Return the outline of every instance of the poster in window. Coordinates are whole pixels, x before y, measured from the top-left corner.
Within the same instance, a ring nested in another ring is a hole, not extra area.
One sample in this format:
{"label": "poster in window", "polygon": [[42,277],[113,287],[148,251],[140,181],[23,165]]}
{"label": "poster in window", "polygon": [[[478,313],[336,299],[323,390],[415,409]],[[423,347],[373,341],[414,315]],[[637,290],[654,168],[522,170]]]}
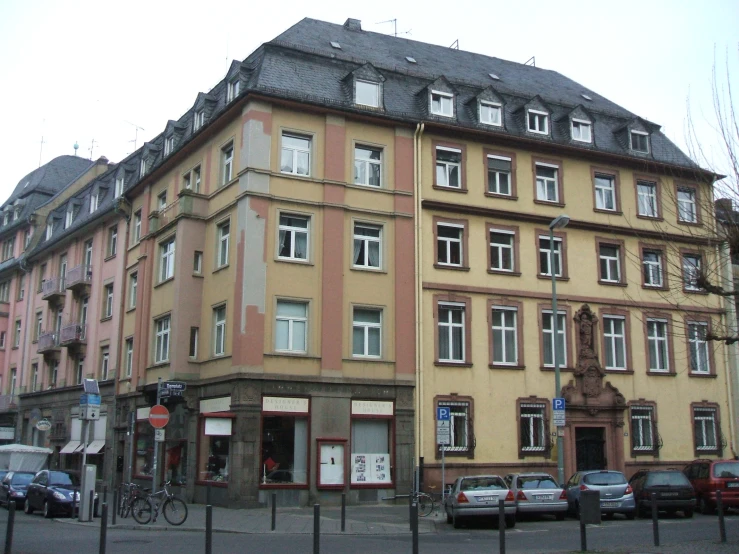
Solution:
{"label": "poster in window", "polygon": [[352,469],[351,480],[352,484],[380,484],[391,483],[389,455],[385,453],[379,454],[372,454],[354,453],[351,458],[352,464]]}
{"label": "poster in window", "polygon": [[320,451],[320,485],[344,485],[344,445],[336,444],[322,444]]}

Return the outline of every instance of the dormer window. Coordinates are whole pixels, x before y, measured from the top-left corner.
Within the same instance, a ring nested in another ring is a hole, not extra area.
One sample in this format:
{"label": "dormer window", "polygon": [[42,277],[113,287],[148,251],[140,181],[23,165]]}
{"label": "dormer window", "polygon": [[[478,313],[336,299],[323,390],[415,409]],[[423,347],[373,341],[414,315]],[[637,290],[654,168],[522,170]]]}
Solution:
{"label": "dormer window", "polygon": [[3,216],[3,225],[8,225],[8,224],[10,220],[10,216],[9,212],[5,212]]}
{"label": "dormer window", "polygon": [[146,159],[144,158],[142,158],[140,162],[140,176],[144,176],[147,170],[147,166]]}
{"label": "dormer window", "polygon": [[13,221],[14,221],[18,220],[20,211],[19,210],[18,208],[14,208],[13,213]]}
{"label": "dormer window", "polygon": [[528,110],[527,116],[527,127],[529,132],[548,135],[549,133],[548,124],[549,120],[549,116],[547,112],[532,110]]}
{"label": "dormer window", "polygon": [[630,132],[630,140],[631,150],[636,152],[647,153],[649,152],[648,137],[648,133],[640,131],[632,130]]}
{"label": "dormer window", "polygon": [[236,80],[228,83],[227,94],[227,102],[229,102],[236,98],[239,94],[240,88],[240,80]]}
{"label": "dormer window", "polygon": [[480,101],[479,112],[480,123],[489,125],[500,126],[502,125],[502,108],[500,104],[491,102]]}
{"label": "dormer window", "polygon": [[205,115],[204,110],[200,110],[195,112],[193,123],[193,132],[198,131],[204,124],[204,119]]}
{"label": "dormer window", "polygon": [[122,177],[117,177],[115,180],[114,197],[117,198],[122,195],[124,186],[124,178]]}
{"label": "dormer window", "polygon": [[91,214],[95,212],[97,210],[98,206],[98,192],[94,192],[91,194],[90,201],[90,212]]}
{"label": "dormer window", "polygon": [[48,240],[52,237],[53,233],[53,220],[52,220],[48,222],[47,222],[45,238]]}
{"label": "dormer window", "polygon": [[438,91],[431,91],[431,105],[430,110],[432,114],[447,117],[453,117],[453,104],[454,98],[452,94]]}
{"label": "dormer window", "polygon": [[64,228],[66,229],[70,227],[72,225],[74,213],[73,211],[73,207],[70,205],[67,210],[65,216],[65,221]]}
{"label": "dormer window", "polygon": [[174,136],[170,136],[165,139],[164,146],[164,156],[167,156],[172,153],[174,149],[174,145],[175,141]]}
{"label": "dormer window", "polygon": [[355,104],[373,107],[379,107],[380,103],[380,87],[379,83],[361,80],[356,80],[355,87]]}
{"label": "dormer window", "polygon": [[592,142],[592,125],[590,121],[578,119],[571,119],[571,132],[572,140],[590,143]]}

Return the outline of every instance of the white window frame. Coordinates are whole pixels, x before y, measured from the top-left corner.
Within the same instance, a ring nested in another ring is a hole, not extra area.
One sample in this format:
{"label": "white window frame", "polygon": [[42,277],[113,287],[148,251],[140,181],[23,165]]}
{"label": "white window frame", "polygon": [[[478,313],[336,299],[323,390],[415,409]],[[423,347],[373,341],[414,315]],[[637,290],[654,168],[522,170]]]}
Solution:
{"label": "white window frame", "polygon": [[105,307],[104,318],[108,318],[112,317],[113,313],[114,285],[111,283],[104,286],[105,294]]}
{"label": "white window frame", "polygon": [[[454,95],[450,93],[435,90],[431,90],[429,97],[429,110],[431,114],[438,116],[450,118],[454,116]],[[433,107],[436,100],[438,103],[438,110]]]}
{"label": "white window frame", "polygon": [[213,356],[221,356],[225,355],[226,337],[226,305],[221,305],[213,308]]}
{"label": "white window frame", "polygon": [[227,92],[227,102],[231,102],[233,100],[239,95],[240,89],[240,80],[236,79],[228,83]]}
{"label": "white window frame", "polygon": [[[491,310],[492,346],[492,362],[496,365],[506,365],[515,366],[519,364],[518,355],[518,309],[515,307],[494,305]],[[504,315],[500,318],[500,324],[496,325],[496,314],[509,314],[513,314],[513,326],[508,326]],[[500,338],[500,350],[503,358],[495,360],[495,355],[496,333]],[[513,359],[508,359],[507,353],[510,339],[513,342],[512,347]]]}
{"label": "white window frame", "polygon": [[[516,271],[515,262],[515,233],[512,231],[494,228],[490,228],[488,238],[489,238],[490,258],[490,269],[498,271],[512,272]],[[505,235],[509,240],[509,244],[494,243],[492,239],[492,234],[499,235]],[[503,263],[504,257],[504,251],[508,251],[510,260],[510,267],[504,267]],[[493,254],[494,249],[497,253],[498,259],[501,265],[496,266],[494,263],[495,256]]]}
{"label": "white window frame", "polygon": [[[352,353],[353,358],[371,358],[378,359],[382,357],[382,331],[383,313],[382,309],[367,307],[354,306],[353,311]],[[376,312],[379,316],[379,322],[357,321],[357,311]],[[371,353],[369,337],[372,329],[379,333],[378,349],[378,353]],[[354,339],[354,332],[358,330],[362,332],[362,354],[355,353],[356,346]]]}
{"label": "white window frame", "polygon": [[[512,159],[508,157],[489,154],[487,157],[488,163],[486,168],[488,175],[488,193],[493,194],[497,194],[503,196],[512,196]],[[509,163],[511,168],[507,171],[502,169],[491,169],[489,160],[493,159]],[[501,175],[506,175],[508,192],[501,192]],[[495,176],[491,179],[491,172]]]}
{"label": "white window frame", "polygon": [[571,132],[572,140],[590,144],[592,141],[592,122],[586,120],[573,118],[571,121]]}
{"label": "white window frame", "polygon": [[176,245],[174,236],[168,239],[159,243],[159,283],[163,282],[173,277],[174,275],[175,249]]}
{"label": "white window frame", "polygon": [[[663,260],[663,255],[662,251],[650,249],[645,249],[643,252],[643,258],[642,262],[643,266],[644,286],[647,287],[662,288],[664,285]],[[647,255],[654,255],[657,259],[656,261],[647,259]]]}
{"label": "white window frame", "polygon": [[76,360],[76,374],[75,376],[76,380],[75,384],[79,385],[83,383],[84,375],[84,358],[78,357]]}
{"label": "white window frame", "polygon": [[133,361],[133,338],[127,338],[125,341],[125,377],[129,379],[132,375]]}
{"label": "white window frame", "polygon": [[[278,258],[284,260],[305,262],[309,260],[311,232],[311,217],[307,215],[284,212],[278,213],[278,226],[277,249]],[[296,238],[297,234],[306,234],[305,257],[300,257],[296,256]],[[280,254],[281,250],[280,246],[282,242],[280,238],[281,231],[290,235],[290,253],[286,257]],[[282,216],[297,219],[301,219],[306,221],[306,227],[297,227],[281,222]]]}
{"label": "white window frame", "polygon": [[[437,154],[435,163],[436,185],[440,187],[444,187],[454,189],[462,189],[462,151],[459,149],[440,146],[436,146],[436,150]],[[447,152],[459,155],[459,161],[455,162],[453,161],[439,160],[438,153],[440,151]],[[457,185],[451,184],[451,177],[453,168],[457,168]],[[443,169],[444,182],[439,182],[439,169]]]}
{"label": "white window frame", "polygon": [[702,256],[695,254],[682,254],[682,261],[683,285],[685,290],[694,291],[698,291],[702,290],[697,284],[697,280],[700,274],[702,266]]}
{"label": "white window frame", "polygon": [[65,218],[64,227],[65,229],[69,228],[72,224],[73,222],[74,210],[72,205],[70,205],[67,209],[65,214]]}
{"label": "white window frame", "polygon": [[134,225],[133,240],[134,244],[139,243],[141,239],[142,219],[142,213],[140,209],[134,213]]}
{"label": "white window frame", "polygon": [[[545,424],[546,405],[541,403],[520,403],[519,424],[521,432],[521,452],[543,452],[546,448],[547,438]],[[527,427],[529,445],[524,445],[524,426]],[[536,439],[535,426],[538,427],[541,444],[536,444]],[[524,409],[530,410],[530,413],[523,414]]]}
{"label": "white window frame", "polygon": [[170,136],[165,138],[164,145],[164,156],[168,156],[169,155],[173,152],[174,148],[174,136]]}
{"label": "white window frame", "polygon": [[[553,321],[553,311],[549,309],[541,311],[542,346],[543,344],[542,362],[544,367],[555,367],[554,335],[552,327]],[[567,322],[566,311],[562,310],[558,310],[557,331],[557,335],[562,337],[563,350],[560,353],[560,368],[566,368],[568,357],[567,355],[568,343]],[[551,363],[546,363],[546,351],[547,343],[551,349],[552,359]],[[548,315],[549,325],[545,324]]]}
{"label": "white window frame", "polygon": [[[536,162],[535,165],[536,173],[535,177],[537,186],[537,192],[536,196],[539,201],[544,202],[559,203],[559,166],[540,162]],[[540,168],[554,169],[554,177],[539,175],[538,170]],[[551,184],[553,184],[554,197],[549,199],[548,192]]]}
{"label": "white window frame", "polygon": [[[276,346],[277,333],[276,324],[275,331],[275,350],[278,352],[287,352],[304,354],[307,353],[308,341],[308,309],[309,307],[307,302],[289,300],[285,299],[278,299],[276,305],[276,314],[275,319],[276,323],[280,321],[285,321],[288,325],[288,331],[287,344],[288,348],[279,350]],[[302,305],[305,310],[305,316],[277,315],[280,303],[295,304]],[[296,322],[305,324],[304,342],[303,346],[294,344],[295,340],[293,329]]]}
{"label": "white window frame", "polygon": [[154,360],[154,364],[169,362],[170,339],[171,321],[171,316],[167,315],[168,316],[161,317],[155,320],[155,337]]}
{"label": "white window frame", "polygon": [[[499,103],[481,100],[478,107],[479,114],[479,120],[481,124],[499,127],[502,126],[502,105]],[[485,118],[482,116],[485,112],[489,117]],[[497,114],[493,117],[490,117],[494,114]]]}
{"label": "white window frame", "polygon": [[137,303],[138,276],[138,272],[134,272],[129,275],[129,309],[133,309],[136,307]]}
{"label": "white window frame", "polygon": [[616,191],[616,180],[614,176],[596,173],[594,177],[594,184],[596,209],[601,210],[614,212],[618,210]]}
{"label": "white window frame", "polygon": [[124,186],[124,178],[122,177],[116,177],[115,181],[114,190],[114,197],[117,198],[121,196],[123,192]]}
{"label": "white window frame", "polygon": [[[353,252],[352,263],[353,267],[363,269],[371,269],[378,270],[382,268],[383,233],[383,229],[382,225],[371,224],[360,222],[354,222],[353,229],[353,239],[354,249],[355,251],[359,242],[363,251],[363,255],[361,260],[356,260]],[[376,244],[378,251],[378,258],[376,266],[371,263],[369,252],[371,244]],[[360,229],[372,232],[377,232],[377,236],[358,233]]]}
{"label": "white window frame", "polygon": [[[666,319],[656,318],[647,318],[647,353],[649,372],[669,373],[670,369],[670,349],[668,331],[668,323]],[[651,354],[653,347],[657,359],[653,360]]]}
{"label": "white window frame", "polygon": [[698,223],[697,200],[697,194],[695,189],[691,187],[677,187],[677,194],[678,220],[683,223]]}
{"label": "white window frame", "polygon": [[[622,283],[621,253],[621,246],[616,244],[604,243],[600,243],[598,252],[601,277],[601,282],[614,283]],[[615,249],[615,255],[604,253],[603,248]]]}
{"label": "white window frame", "polygon": [[221,161],[222,177],[221,186],[224,186],[232,180],[233,176],[234,146],[233,142],[230,142],[221,149]]}
{"label": "white window frame", "polygon": [[147,170],[147,159],[143,156],[140,161],[140,176],[144,176],[146,174]]}
{"label": "white window frame", "polygon": [[[629,138],[630,144],[630,149],[635,152],[643,153],[647,154],[650,152],[649,139],[649,133],[644,132],[635,130],[630,130]],[[634,143],[634,139],[633,141],[635,135],[641,136],[645,137],[646,150],[642,150],[636,149]]]}
{"label": "white window frame", "polygon": [[655,436],[654,415],[654,410],[652,406],[636,405],[632,405],[630,409],[632,440],[632,447],[634,451],[653,451],[655,448],[654,434]]}
{"label": "white window frame", "polygon": [[53,220],[47,222],[46,228],[45,239],[48,240],[53,237]]}
{"label": "white window frame", "polygon": [[90,212],[91,214],[95,212],[96,211],[98,207],[99,194],[96,190],[96,192],[91,193],[90,200]]}
{"label": "white window frame", "polygon": [[655,218],[659,217],[659,213],[657,193],[657,185],[653,182],[637,180],[637,203],[638,215],[645,217]]}
{"label": "white window frame", "polygon": [[108,257],[114,257],[117,253],[117,246],[118,230],[117,226],[110,227],[108,231]]}
{"label": "white window frame", "polygon": [[[313,136],[288,132],[284,131],[281,136],[280,165],[280,169],[281,173],[286,174],[303,176],[307,177],[311,175],[312,163],[312,156]],[[297,159],[299,153],[307,153],[308,157],[307,169],[307,173],[299,173]],[[285,137],[299,140],[308,141],[307,148],[295,146],[286,146],[284,141]],[[285,152],[291,152],[291,166],[289,171],[284,168],[282,163]]]}
{"label": "white window frame", "polygon": [[693,374],[707,375],[711,373],[710,355],[708,342],[705,338],[708,332],[708,325],[706,322],[694,321],[688,321],[688,328],[689,356],[690,372]]}
{"label": "white window frame", "polygon": [[103,347],[101,350],[101,369],[100,374],[101,380],[107,380],[109,377],[108,373],[110,369],[110,358],[109,347]]}
{"label": "white window frame", "polygon": [[197,359],[199,351],[199,327],[190,327],[190,332],[188,349],[189,359]]}
{"label": "white window frame", "polygon": [[[700,426],[701,434],[695,432],[696,450],[703,451],[715,451],[719,449],[719,444],[717,414],[716,408],[693,407],[694,430],[696,423],[700,422]],[[708,444],[707,425],[711,425],[714,442],[714,444]]]}
{"label": "white window frame", "polygon": [[14,337],[14,347],[17,347],[16,348],[20,346],[20,342],[22,329],[22,324],[21,320],[16,320],[15,325],[14,332],[15,330]]}
{"label": "white window frame", "polygon": [[167,206],[167,191],[168,190],[164,189],[157,196],[157,209],[160,213],[161,212],[165,210]]}
{"label": "white window frame", "polygon": [[[438,407],[446,407],[450,409],[450,432],[451,444],[442,448],[447,452],[468,452],[470,449],[470,411],[471,407],[470,402],[458,401],[445,401],[438,401]],[[464,444],[455,444],[455,439],[457,436],[456,428],[460,425],[460,421],[464,428]]]}
{"label": "white window frame", "polygon": [[[437,265],[453,267],[463,267],[464,263],[464,232],[465,230],[464,225],[444,222],[439,222],[437,225],[437,238],[436,253],[437,251],[436,261]],[[442,237],[438,231],[442,228],[454,229],[458,231],[460,237]],[[451,262],[452,258],[452,250],[454,245],[457,245],[459,252],[459,263],[455,263]],[[445,245],[446,261],[441,261],[438,256],[439,245],[443,243]]]}
{"label": "white window frame", "polygon": [[216,265],[218,269],[226,266],[229,264],[230,250],[230,219],[220,222],[217,226],[217,254]]}
{"label": "white window frame", "polygon": [[[373,187],[377,188],[381,188],[383,183],[383,173],[382,169],[383,157],[383,149],[378,147],[370,146],[362,144],[356,144],[354,151],[354,165],[355,169],[354,184]],[[371,183],[370,172],[372,168],[376,168],[379,177],[377,185]],[[374,159],[368,156],[359,155],[361,151],[372,153],[379,153],[379,159]],[[357,171],[360,167],[364,171]]]}
{"label": "white window frame", "polygon": [[203,251],[194,251],[193,266],[193,273],[198,275],[202,275],[202,269]]}
{"label": "white window frame", "polygon": [[[527,130],[532,133],[547,135],[549,134],[549,113],[544,111],[529,109],[527,111]],[[533,121],[534,125],[532,128],[532,122]],[[543,123],[543,130],[542,127],[542,121]]]}
{"label": "white window frame", "polygon": [[[542,266],[540,269],[540,275],[550,277],[552,273],[551,263],[552,259],[551,248],[551,241],[549,236],[545,235],[538,235],[539,242],[540,264]],[[555,265],[558,269],[555,273],[555,277],[562,277],[564,268],[563,265],[563,246],[564,242],[562,238],[554,236],[554,250]],[[546,254],[546,272],[544,269],[541,257],[542,254]]]}
{"label": "white window frame", "polygon": [[38,363],[34,363],[33,365],[32,363],[32,375],[31,392],[35,392],[37,390],[38,384]]}
{"label": "white window frame", "polygon": [[[603,315],[603,322],[604,350],[603,362],[606,369],[611,370],[627,370],[627,348],[626,325],[626,319],[624,316],[610,315]],[[619,351],[624,365],[617,365]],[[612,363],[608,364],[609,354]],[[619,330],[617,323],[621,323]]]}
{"label": "white window frame", "polygon": [[204,120],[205,114],[204,110],[200,109],[194,113],[193,124],[193,132],[198,131],[204,124]]}
{"label": "white window frame", "polygon": [[[360,79],[356,79],[355,86],[355,104],[365,106],[374,107],[376,108],[380,107],[380,84],[375,82]],[[360,85],[365,85],[370,86],[374,88],[374,102],[372,103],[360,102],[360,96],[359,91]]]}
{"label": "white window frame", "polygon": [[[467,308],[464,303],[446,302],[439,302],[437,306],[438,320],[438,337],[439,343],[438,347],[439,361],[447,363],[466,363],[466,312]],[[461,350],[459,356],[455,356],[453,347],[454,341],[454,329],[461,329]],[[445,358],[442,357],[441,349],[442,337],[444,334],[448,343],[449,356]],[[458,310],[461,314],[461,323],[454,322],[453,313]],[[446,311],[447,315],[446,319],[442,321],[442,310]]]}

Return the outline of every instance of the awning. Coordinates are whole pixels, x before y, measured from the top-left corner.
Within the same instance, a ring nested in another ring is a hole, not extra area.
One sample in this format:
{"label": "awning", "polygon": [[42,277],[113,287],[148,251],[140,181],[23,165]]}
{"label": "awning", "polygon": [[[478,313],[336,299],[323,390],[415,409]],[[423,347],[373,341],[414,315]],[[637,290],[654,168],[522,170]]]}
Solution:
{"label": "awning", "polygon": [[74,453],[77,448],[79,447],[80,443],[80,441],[78,441],[72,440],[65,445],[60,452],[60,454],[67,454]]}
{"label": "awning", "polygon": [[93,454],[98,454],[104,448],[105,444],[105,440],[94,440],[88,445],[87,452],[88,455]]}

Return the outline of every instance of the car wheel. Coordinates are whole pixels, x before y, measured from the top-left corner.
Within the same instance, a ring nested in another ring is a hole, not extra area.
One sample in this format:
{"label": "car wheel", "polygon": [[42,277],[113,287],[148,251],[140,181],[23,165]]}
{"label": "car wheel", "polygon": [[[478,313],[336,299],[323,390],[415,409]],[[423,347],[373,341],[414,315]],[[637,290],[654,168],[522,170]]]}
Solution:
{"label": "car wheel", "polygon": [[48,501],[44,501],[43,508],[43,516],[49,520],[52,516],[51,507],[50,509],[49,503]]}
{"label": "car wheel", "polygon": [[33,508],[30,504],[30,501],[31,500],[27,499],[24,505],[24,513],[29,514],[29,515],[33,513],[34,509]]}
{"label": "car wheel", "polygon": [[558,512],[555,517],[557,521],[563,521],[565,518],[565,512]]}
{"label": "car wheel", "polygon": [[610,520],[612,520],[614,517],[614,513],[604,513],[603,515],[603,519]]}
{"label": "car wheel", "polygon": [[515,515],[506,515],[505,518],[505,526],[507,529],[514,528],[516,523],[516,520]]}
{"label": "car wheel", "polygon": [[684,509],[684,514],[685,518],[692,518],[694,513],[694,510],[692,509],[686,509],[685,511]]}
{"label": "car wheel", "polygon": [[453,518],[452,515],[451,516],[447,510],[446,515],[446,520],[447,524],[451,524],[453,522]]}
{"label": "car wheel", "polygon": [[459,529],[461,526],[461,518],[458,516],[453,516],[453,526],[455,529]]}
{"label": "car wheel", "polygon": [[576,502],[574,512],[575,518],[579,520],[580,518],[580,507],[578,502]]}
{"label": "car wheel", "polygon": [[639,506],[638,510],[638,514],[640,518],[646,518],[650,516],[651,515],[649,511],[644,507]]}
{"label": "car wheel", "polygon": [[631,511],[624,514],[627,520],[634,520],[636,515],[635,511]]}
{"label": "car wheel", "polygon": [[702,498],[699,501],[699,509],[701,513],[705,515],[709,515],[713,513],[714,509],[712,505],[707,501],[706,501],[704,497],[700,497]]}

